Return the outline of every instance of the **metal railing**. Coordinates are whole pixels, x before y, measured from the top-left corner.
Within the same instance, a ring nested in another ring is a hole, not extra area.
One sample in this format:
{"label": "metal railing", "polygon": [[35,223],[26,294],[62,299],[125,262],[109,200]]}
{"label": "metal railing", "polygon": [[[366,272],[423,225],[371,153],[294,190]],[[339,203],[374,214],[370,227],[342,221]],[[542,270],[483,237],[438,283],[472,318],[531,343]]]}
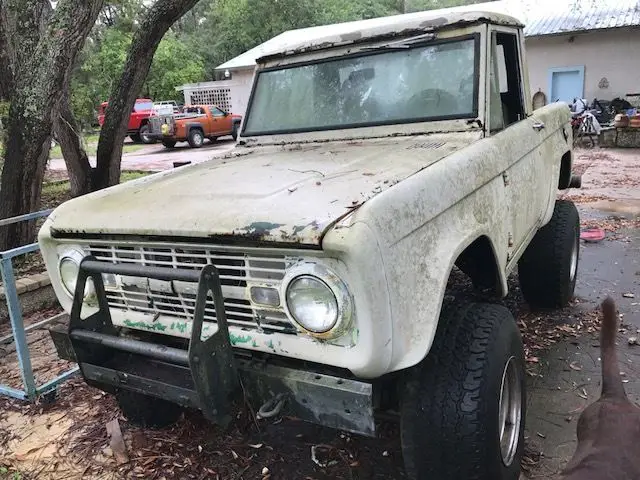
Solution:
{"label": "metal railing", "polygon": [[[11,325],[12,333],[0,339],[0,344],[15,342],[17,356],[24,389],[20,390],[5,384],[0,384],[0,394],[22,400],[34,400],[41,395],[46,395],[56,391],[58,385],[78,372],[78,367],[76,366],[41,385],[36,385],[26,334],[30,331],[41,328],[63,317],[66,314],[59,314],[33,324],[25,328],[22,309],[17,290],[13,262],[14,258],[34,252],[39,251],[39,244],[35,242],[30,244],[0,252],[0,270],[4,287],[7,306]],[[0,220],[0,227],[26,221],[30,221],[49,216],[52,210],[46,210],[15,217]]]}

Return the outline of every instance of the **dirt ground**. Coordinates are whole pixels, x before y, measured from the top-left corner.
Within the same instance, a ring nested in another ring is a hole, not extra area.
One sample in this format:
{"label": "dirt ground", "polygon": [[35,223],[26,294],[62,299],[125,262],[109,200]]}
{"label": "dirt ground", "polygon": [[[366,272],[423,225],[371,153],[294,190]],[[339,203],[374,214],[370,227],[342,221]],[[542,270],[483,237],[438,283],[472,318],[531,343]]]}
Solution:
{"label": "dirt ground", "polygon": [[[380,421],[378,438],[370,439],[311,425],[286,416],[275,420],[255,420],[251,406],[238,404],[236,420],[226,430],[207,424],[198,412],[187,412],[174,427],[158,430],[143,430],[129,424],[119,412],[113,398],[87,386],[78,379],[63,384],[54,403],[33,405],[0,398],[0,478],[5,478],[81,479],[141,478],[248,479],[403,479],[398,422],[391,417]],[[523,466],[527,478],[548,478],[560,469],[574,451],[576,421],[581,410],[598,396],[599,384],[597,337],[599,320],[597,306],[607,293],[617,301],[624,323],[620,332],[621,355],[630,395],[637,401],[640,397],[640,371],[637,366],[640,347],[629,345],[627,339],[640,331],[640,233],[640,208],[640,178],[636,169],[640,167],[640,152],[592,150],[577,151],[577,169],[583,173],[583,189],[568,193],[579,205],[583,226],[603,226],[608,238],[597,244],[582,244],[576,300],[562,311],[541,314],[531,312],[522,300],[516,278],[510,279],[510,294],[502,301],[515,314],[525,341],[529,379],[528,386],[527,446]],[[51,342],[41,331],[30,334],[36,373],[40,381],[68,366],[55,359]],[[16,384],[15,354],[0,346],[0,381]],[[483,296],[472,290],[464,275],[456,274],[451,281],[453,295]],[[117,418],[122,434],[122,443],[116,435],[109,439],[106,424]]]}

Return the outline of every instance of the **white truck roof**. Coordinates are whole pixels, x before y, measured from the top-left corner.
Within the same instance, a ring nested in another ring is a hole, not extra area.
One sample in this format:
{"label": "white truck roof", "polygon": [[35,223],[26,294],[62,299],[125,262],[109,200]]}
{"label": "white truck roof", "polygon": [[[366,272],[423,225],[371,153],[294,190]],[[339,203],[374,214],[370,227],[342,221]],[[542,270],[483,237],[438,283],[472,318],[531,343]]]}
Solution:
{"label": "white truck roof", "polygon": [[[320,49],[368,40],[376,37],[395,36],[411,32],[427,32],[448,27],[486,21],[497,24],[519,26],[523,26],[522,22],[514,17],[493,10],[484,3],[481,9],[473,5],[426,11],[312,27],[287,31],[227,62],[221,65],[217,69],[243,68],[267,57],[285,55]],[[502,2],[492,2],[498,4]]]}

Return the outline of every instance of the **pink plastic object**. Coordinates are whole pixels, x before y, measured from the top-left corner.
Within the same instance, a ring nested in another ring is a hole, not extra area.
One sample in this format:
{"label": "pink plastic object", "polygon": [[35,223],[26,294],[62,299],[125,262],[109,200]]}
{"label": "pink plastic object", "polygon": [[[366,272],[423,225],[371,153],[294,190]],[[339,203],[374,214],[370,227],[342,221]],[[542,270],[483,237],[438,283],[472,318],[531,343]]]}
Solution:
{"label": "pink plastic object", "polygon": [[604,230],[596,227],[597,228],[592,228],[586,229],[581,231],[580,238],[587,242],[598,242],[603,240],[606,235]]}

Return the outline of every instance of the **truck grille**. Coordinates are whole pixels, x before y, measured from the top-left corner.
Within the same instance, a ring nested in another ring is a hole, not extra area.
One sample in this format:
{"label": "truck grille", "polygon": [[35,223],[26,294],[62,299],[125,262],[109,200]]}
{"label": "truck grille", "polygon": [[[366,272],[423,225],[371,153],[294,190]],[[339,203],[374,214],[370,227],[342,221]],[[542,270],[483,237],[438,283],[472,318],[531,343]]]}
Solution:
{"label": "truck grille", "polygon": [[[260,310],[252,307],[247,296],[247,282],[267,283],[277,288],[284,277],[286,268],[285,256],[248,254],[240,251],[225,251],[207,247],[194,247],[187,245],[160,246],[121,244],[102,244],[93,242],[89,247],[89,251],[97,260],[119,264],[136,264],[168,268],[199,270],[209,263],[217,267],[220,276],[228,324],[246,329],[296,334],[296,330],[283,312]],[[105,287],[110,308],[143,312],[155,315],[165,315],[188,321],[193,319],[197,288],[195,283],[174,281],[170,282],[157,281],[144,278],[122,277],[116,286],[106,282]],[[215,322],[216,314],[213,299],[209,299],[205,311],[205,320]]]}

